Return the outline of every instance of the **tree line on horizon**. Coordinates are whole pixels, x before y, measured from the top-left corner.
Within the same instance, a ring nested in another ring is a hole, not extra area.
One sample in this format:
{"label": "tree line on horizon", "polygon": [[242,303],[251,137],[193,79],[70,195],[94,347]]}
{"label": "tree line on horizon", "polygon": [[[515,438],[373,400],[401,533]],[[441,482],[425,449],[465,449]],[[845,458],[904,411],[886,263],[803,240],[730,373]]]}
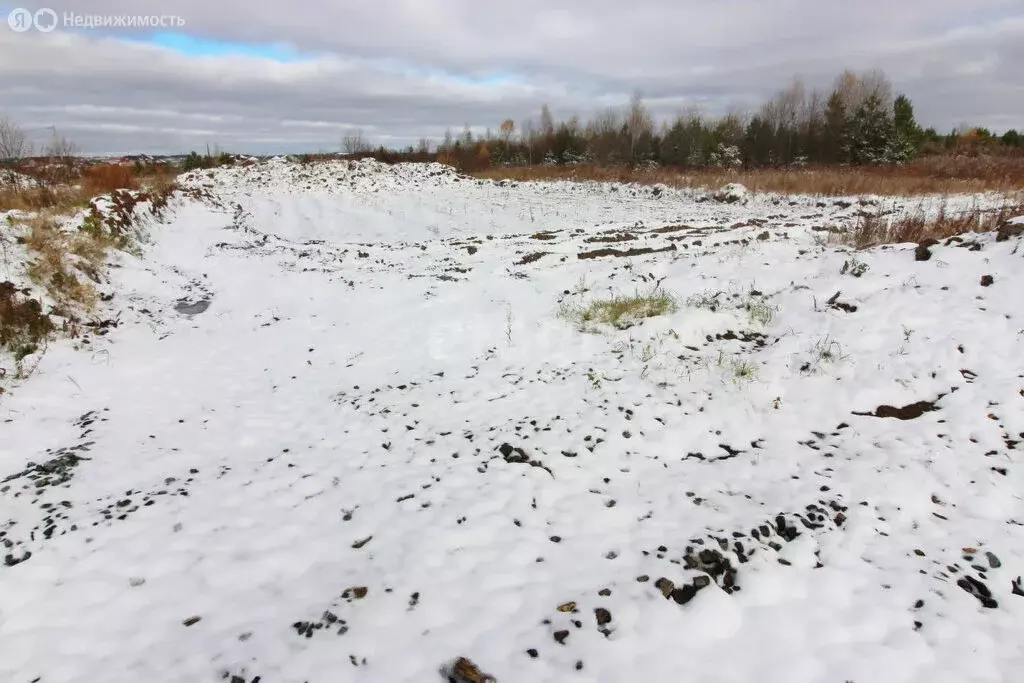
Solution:
{"label": "tree line on horizon", "polygon": [[604,109],[584,123],[577,115],[556,123],[547,105],[543,106],[538,120],[529,119],[517,125],[511,118],[501,122],[496,135],[489,128],[484,136],[474,136],[468,124],[458,136],[448,131],[433,153],[428,139],[398,152],[371,148],[359,134],[343,139],[343,151],[354,156],[374,156],[388,160],[436,158],[466,171],[505,165],[625,164],[690,168],[750,168],[821,164],[869,165],[901,164],[918,156],[964,150],[1014,152],[1024,147],[1024,136],[1012,129],[998,137],[985,128],[966,127],[945,133],[918,125],[910,97],[895,93],[885,72],[876,70],[862,73],[842,72],[829,90],[808,89],[798,78],[752,112],[731,111],[721,116],[709,116],[694,108],[658,124],[638,91],[626,107]]}

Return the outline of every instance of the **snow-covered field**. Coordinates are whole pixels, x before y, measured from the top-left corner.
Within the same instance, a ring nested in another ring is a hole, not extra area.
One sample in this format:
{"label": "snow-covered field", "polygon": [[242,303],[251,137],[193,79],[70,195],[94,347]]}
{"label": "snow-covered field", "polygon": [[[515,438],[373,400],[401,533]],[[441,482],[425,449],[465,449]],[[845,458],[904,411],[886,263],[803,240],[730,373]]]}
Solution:
{"label": "snow-covered field", "polygon": [[[164,222],[151,224],[141,259],[121,254],[111,277],[107,335],[51,344],[34,373],[0,399],[0,581],[0,682],[442,682],[441,667],[462,656],[501,683],[676,681],[787,683],[1017,681],[1024,670],[1024,332],[1024,248],[1018,236],[974,235],[932,248],[930,261],[916,261],[913,244],[852,253],[828,237],[888,202],[755,196],[732,203],[660,187],[479,182],[437,166],[303,165],[275,162],[191,173],[182,184],[206,191],[207,199],[174,199]],[[678,309],[615,328],[571,320],[591,300],[637,293],[671,293]],[[464,663],[459,683],[489,680]]]}

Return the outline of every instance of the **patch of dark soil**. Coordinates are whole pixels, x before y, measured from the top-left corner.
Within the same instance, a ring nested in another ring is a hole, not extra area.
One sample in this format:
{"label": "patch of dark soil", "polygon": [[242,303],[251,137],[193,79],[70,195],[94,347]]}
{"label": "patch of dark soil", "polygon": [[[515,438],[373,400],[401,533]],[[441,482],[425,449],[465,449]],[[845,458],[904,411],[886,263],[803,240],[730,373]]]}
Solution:
{"label": "patch of dark soil", "polygon": [[714,340],[723,341],[739,341],[743,343],[752,343],[759,348],[763,348],[766,344],[767,336],[762,333],[747,331],[742,331],[738,333],[729,330],[724,333],[719,333],[713,336],[707,334],[706,338],[709,343]]}
{"label": "patch of dark soil", "polygon": [[630,241],[634,241],[638,239],[633,233],[624,232],[605,235],[599,235],[585,239],[584,242],[589,243],[614,243]]}
{"label": "patch of dark soil", "polygon": [[516,262],[515,265],[525,265],[536,262],[543,257],[550,254],[552,252],[536,252],[524,256],[520,261]]}
{"label": "patch of dark soil", "polygon": [[675,226],[667,226],[650,230],[647,232],[654,234],[665,234],[683,231],[686,230],[696,230],[693,227],[685,225],[677,225]]}
{"label": "patch of dark soil", "polygon": [[534,234],[530,236],[531,239],[544,241],[556,239],[556,234],[548,232],[540,232]]}
{"label": "patch of dark soil", "polygon": [[946,395],[941,393],[934,401],[920,401],[901,407],[897,407],[886,405],[879,406],[873,413],[855,412],[852,414],[860,416],[868,416],[880,418],[893,418],[905,421],[915,419],[926,413],[940,410],[935,404]]}
{"label": "patch of dark soil", "polygon": [[720,444],[719,447],[725,451],[727,455],[712,459],[717,461],[735,458],[735,457],[740,454],[744,452],[733,448],[727,444]]}
{"label": "patch of dark soil", "polygon": [[110,329],[119,327],[120,322],[118,313],[118,318],[101,320],[95,320],[83,323],[83,326],[92,329],[94,334],[98,336],[104,336],[109,333]]}
{"label": "patch of dark soil", "polygon": [[676,244],[671,245],[663,248],[637,248],[626,250],[617,250],[608,248],[585,252],[578,253],[578,259],[590,259],[609,256],[614,257],[625,257],[673,251],[677,250]]}
{"label": "patch of dark soil", "polygon": [[554,478],[553,472],[539,460],[533,459],[520,447],[514,447],[507,443],[502,443],[497,449],[501,455],[505,462],[512,464],[525,464],[545,470]]}
{"label": "patch of dark soil", "polygon": [[840,294],[842,293],[837,291],[827,302],[827,304],[830,308],[843,311],[849,313],[855,313],[859,308],[855,305],[839,301]]}

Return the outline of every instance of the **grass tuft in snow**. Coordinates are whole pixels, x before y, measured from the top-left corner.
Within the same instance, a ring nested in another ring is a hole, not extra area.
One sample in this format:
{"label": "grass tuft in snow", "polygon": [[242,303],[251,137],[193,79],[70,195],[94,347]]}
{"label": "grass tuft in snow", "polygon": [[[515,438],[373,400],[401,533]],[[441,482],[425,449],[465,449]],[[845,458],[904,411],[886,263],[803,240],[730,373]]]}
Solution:
{"label": "grass tuft in snow", "polygon": [[672,295],[660,289],[655,289],[645,294],[637,292],[632,295],[615,295],[606,299],[596,299],[585,305],[563,304],[560,310],[560,316],[573,322],[582,331],[593,331],[596,324],[604,324],[619,329],[625,329],[645,319],[674,312],[678,309],[678,304]]}
{"label": "grass tuft in snow", "polygon": [[752,296],[745,302],[744,307],[747,311],[751,322],[766,327],[773,321],[777,308],[767,303],[763,298]]}
{"label": "grass tuft in snow", "polygon": [[869,266],[865,263],[859,260],[854,256],[849,260],[844,262],[843,266],[840,271],[840,275],[849,275],[857,278],[861,277],[869,270]]}
{"label": "grass tuft in snow", "polygon": [[749,382],[755,380],[757,376],[757,366],[747,359],[733,358],[730,364],[730,368],[734,377],[737,382]]}
{"label": "grass tuft in snow", "polygon": [[841,344],[830,336],[826,335],[816,341],[811,348],[810,353],[811,358],[801,366],[801,372],[812,372],[817,369],[826,364],[840,362],[848,357],[844,352]]}
{"label": "grass tuft in snow", "polygon": [[723,292],[711,292],[710,290],[703,293],[694,295],[688,298],[686,303],[690,307],[704,309],[708,310],[712,312],[716,312],[720,305],[719,298]]}
{"label": "grass tuft in snow", "polygon": [[[758,371],[757,365],[751,360],[740,355],[727,355],[725,351],[720,349],[716,358],[714,364],[719,370],[727,376],[732,378],[733,383],[739,385],[752,382],[757,379]],[[710,370],[711,365],[709,362],[708,366]]]}

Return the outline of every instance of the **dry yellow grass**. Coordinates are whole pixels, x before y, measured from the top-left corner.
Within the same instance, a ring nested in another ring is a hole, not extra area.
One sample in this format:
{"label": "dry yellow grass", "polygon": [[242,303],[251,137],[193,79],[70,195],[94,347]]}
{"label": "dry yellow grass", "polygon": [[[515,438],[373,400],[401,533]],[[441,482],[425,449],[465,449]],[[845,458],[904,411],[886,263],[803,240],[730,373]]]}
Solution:
{"label": "dry yellow grass", "polygon": [[949,212],[944,204],[935,215],[928,214],[922,207],[908,213],[898,213],[893,216],[863,215],[851,232],[833,234],[833,241],[860,249],[887,244],[922,243],[928,240],[940,241],[959,235],[975,232],[987,232],[997,230],[1006,224],[1010,218],[1024,215],[1024,200],[1018,199],[1004,203],[999,209],[984,210],[976,208],[958,212]]}
{"label": "dry yellow grass", "polygon": [[27,188],[6,188],[0,189],[0,212],[15,210],[27,212],[48,211],[61,214],[69,214],[78,209],[86,206],[89,198],[80,187],[66,186]]}
{"label": "dry yellow grass", "polygon": [[24,223],[26,230],[23,244],[29,250],[30,258],[26,273],[30,280],[46,290],[51,297],[65,310],[82,310],[89,313],[93,308],[98,298],[94,283],[82,278],[83,273],[90,279],[97,281],[112,244],[107,238],[90,234],[84,231],[69,233],[61,230],[52,216],[37,216]]}
{"label": "dry yellow grass", "polygon": [[117,164],[98,164],[87,169],[83,174],[82,183],[85,193],[91,196],[97,196],[123,189],[137,189],[139,185],[131,167]]}
{"label": "dry yellow grass", "polygon": [[718,169],[684,171],[677,169],[636,169],[625,166],[602,166],[598,165],[495,167],[472,174],[479,178],[525,181],[550,181],[559,180],[662,184],[677,188],[718,188],[729,183],[741,183],[752,191],[833,196],[882,195],[887,196],[943,195],[994,191],[1008,193],[1024,190],[1024,159],[1015,157],[979,157],[944,157],[924,158],[903,166],[867,167],[844,167],[828,166],[793,169],[759,169],[746,171]]}
{"label": "dry yellow grass", "polygon": [[29,212],[47,211],[54,214],[68,215],[79,209],[87,207],[90,199],[119,190],[144,188],[161,193],[174,185],[177,169],[173,167],[165,167],[152,174],[135,176],[129,167],[110,165],[98,165],[86,171],[78,185],[67,184],[45,185],[28,188],[0,187],[0,212],[14,210]]}
{"label": "dry yellow grass", "polygon": [[[26,276],[45,291],[53,306],[46,311],[41,297],[29,290],[18,290],[12,282],[0,282],[0,348],[9,350],[15,358],[19,376],[23,376],[22,360],[46,347],[46,343],[55,332],[75,338],[80,332],[81,316],[94,312],[99,297],[95,284],[102,282],[109,253],[113,250],[130,248],[131,240],[125,231],[133,219],[132,212],[139,201],[151,201],[150,212],[156,215],[165,208],[174,189],[175,174],[166,168],[148,176],[137,178],[125,167],[103,166],[86,175],[82,185],[61,184],[30,188],[0,188],[0,211],[19,210],[30,215],[10,219],[10,226],[18,241],[27,251]],[[94,210],[77,230],[62,230],[58,222],[61,216],[70,216],[82,209],[88,209],[91,197],[112,192],[113,203],[122,212],[106,224]],[[147,191],[141,195],[120,191],[140,187]],[[59,331],[50,315],[64,318]]]}
{"label": "dry yellow grass", "polygon": [[586,330],[596,323],[601,323],[622,329],[643,319],[673,312],[679,307],[673,295],[656,288],[647,294],[636,293],[632,295],[617,295],[604,299],[596,299],[585,305],[576,306],[565,304],[560,308],[560,315],[564,318],[572,321],[580,328]]}

